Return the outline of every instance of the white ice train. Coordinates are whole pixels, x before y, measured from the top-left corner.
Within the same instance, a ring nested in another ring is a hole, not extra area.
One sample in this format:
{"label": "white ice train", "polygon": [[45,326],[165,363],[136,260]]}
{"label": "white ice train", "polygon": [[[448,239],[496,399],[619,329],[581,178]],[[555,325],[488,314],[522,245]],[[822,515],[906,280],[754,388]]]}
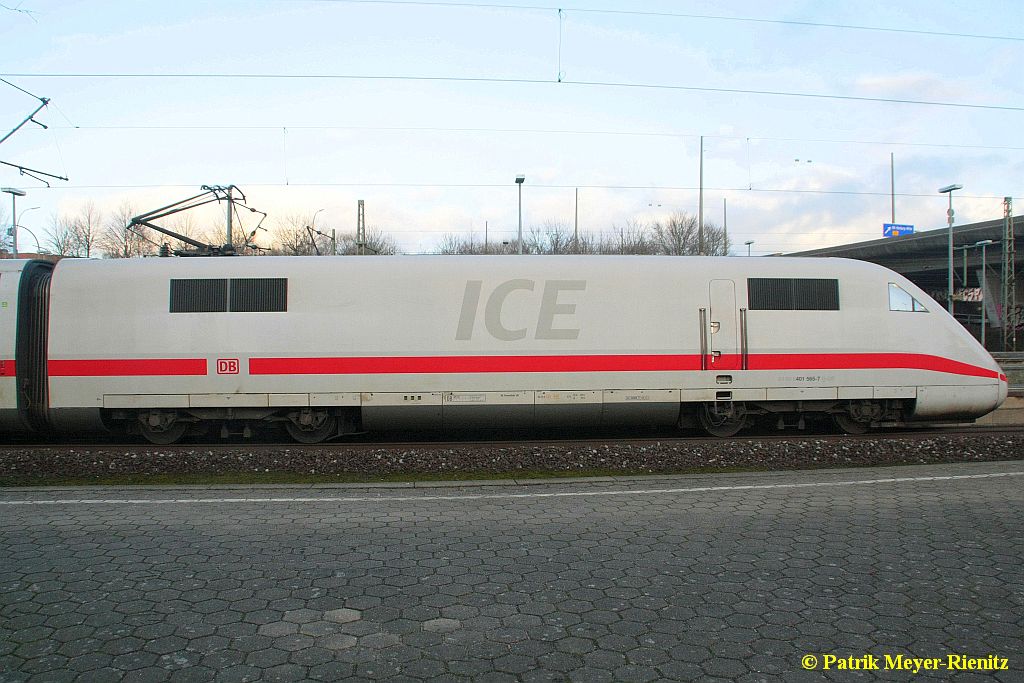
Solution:
{"label": "white ice train", "polygon": [[138,432],[155,443],[171,443],[191,432],[249,432],[257,423],[278,422],[299,442],[311,443],[358,431],[506,426],[661,425],[700,426],[713,435],[730,436],[762,416],[781,426],[802,424],[808,415],[828,416],[849,433],[915,421],[968,421],[996,409],[1007,395],[1007,380],[989,354],[939,305],[902,276],[870,263],[838,259],[762,258],[401,256],[356,258],[261,257],[112,260],[2,261],[0,269],[0,433],[102,430]]}

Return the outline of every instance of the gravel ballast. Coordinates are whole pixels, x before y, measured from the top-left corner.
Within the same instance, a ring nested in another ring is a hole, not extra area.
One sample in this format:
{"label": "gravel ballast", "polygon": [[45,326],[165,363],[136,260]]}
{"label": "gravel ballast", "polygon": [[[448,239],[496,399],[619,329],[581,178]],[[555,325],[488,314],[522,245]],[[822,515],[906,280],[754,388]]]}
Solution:
{"label": "gravel ballast", "polygon": [[317,447],[250,445],[208,447],[198,446],[159,447],[142,445],[120,446],[100,445],[57,447],[12,446],[0,449],[0,485],[40,484],[57,481],[95,480],[174,475],[188,477],[240,474],[248,479],[269,474],[356,479],[437,476],[511,476],[584,473],[631,474],[750,469],[765,470],[1008,460],[1024,457],[1024,432],[984,434],[914,435],[848,439],[804,437],[781,439],[627,441],[443,445],[377,446],[370,444],[330,445]]}

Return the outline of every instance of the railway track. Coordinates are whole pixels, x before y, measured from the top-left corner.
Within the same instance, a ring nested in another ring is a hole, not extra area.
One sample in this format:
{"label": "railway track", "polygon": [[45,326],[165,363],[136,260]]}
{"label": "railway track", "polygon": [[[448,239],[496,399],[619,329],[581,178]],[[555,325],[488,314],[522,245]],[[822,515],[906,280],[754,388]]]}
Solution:
{"label": "railway track", "polygon": [[313,445],[272,442],[200,443],[157,446],[148,443],[119,441],[6,444],[0,447],[0,486],[158,483],[167,484],[242,484],[359,482],[581,476],[620,476],[749,470],[782,470],[834,467],[993,461],[1021,458],[1024,453],[1024,427],[955,427],[939,429],[888,430],[866,435],[849,435],[797,432],[754,434],[727,439],[681,434],[590,434],[541,435],[459,440],[388,435]]}

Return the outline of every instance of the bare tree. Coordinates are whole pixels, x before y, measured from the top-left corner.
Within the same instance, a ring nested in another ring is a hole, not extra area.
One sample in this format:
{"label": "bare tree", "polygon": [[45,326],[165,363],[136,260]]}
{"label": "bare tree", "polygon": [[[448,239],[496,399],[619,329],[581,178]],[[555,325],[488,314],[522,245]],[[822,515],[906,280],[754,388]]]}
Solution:
{"label": "bare tree", "polygon": [[78,256],[74,222],[73,219],[55,213],[52,217],[48,245],[51,251],[56,255],[68,257]]}
{"label": "bare tree", "polygon": [[524,251],[536,254],[566,254],[575,253],[576,249],[573,234],[567,223],[556,221],[546,221],[542,227],[532,227],[524,239]]}
{"label": "bare tree", "polygon": [[458,255],[465,254],[468,247],[464,238],[460,235],[452,233],[447,233],[442,236],[437,248],[437,253],[444,255]]}
{"label": "bare tree", "polygon": [[[178,214],[166,227],[175,232],[183,236],[202,242],[210,243],[206,240],[199,227],[194,213],[184,212]],[[197,247],[181,240],[171,238],[165,235],[161,235],[159,241],[167,243],[172,251],[179,250],[192,250]]]}
{"label": "bare tree", "polygon": [[76,256],[87,258],[91,257],[96,244],[102,233],[102,215],[93,202],[89,200],[79,212],[73,223]]}
{"label": "bare tree", "polygon": [[86,258],[91,257],[98,241],[103,234],[102,221],[102,214],[91,200],[82,205],[77,214],[70,216],[66,214],[54,214],[51,221],[48,244],[52,252],[60,256]]}
{"label": "bare tree", "polygon": [[452,255],[500,255],[517,253],[516,241],[506,242],[485,241],[473,232],[468,235],[449,233],[443,236],[436,253]]}
{"label": "bare tree", "polygon": [[274,237],[272,253],[284,255],[309,255],[330,253],[330,242],[306,229],[311,223],[311,216],[307,214],[297,213],[276,220],[272,233]]}
{"label": "bare tree", "polygon": [[271,253],[287,255],[330,255],[335,252],[339,255],[356,255],[362,253],[368,254],[391,255],[398,252],[397,244],[393,237],[384,233],[377,228],[372,227],[367,230],[362,251],[354,233],[337,234],[335,244],[328,235],[329,229],[324,228],[313,231],[306,227],[312,225],[312,214],[302,213],[288,216],[276,221],[272,232],[274,239]]}
{"label": "bare tree", "polygon": [[705,253],[709,255],[728,256],[731,248],[731,243],[725,230],[716,224],[705,224]]}
{"label": "bare tree", "polygon": [[499,254],[508,252],[508,245],[500,243],[486,242],[474,233],[467,235],[448,233],[442,237],[437,249],[437,253],[451,255],[468,255]]}
{"label": "bare tree", "polygon": [[[585,234],[576,239],[568,223],[557,221],[547,221],[541,226],[534,226],[529,228],[523,238],[523,252],[530,254],[554,254],[597,253],[596,242],[593,236]],[[464,235],[449,233],[442,238],[437,251],[442,254],[518,254],[518,239],[502,242],[490,242],[486,244],[475,234]]]}
{"label": "bare tree", "polygon": [[647,226],[632,219],[621,226],[613,226],[612,234],[604,237],[597,248],[598,253],[607,254],[658,254],[657,246],[654,241]]}
{"label": "bare tree", "polygon": [[124,201],[108,219],[105,228],[98,241],[98,245],[107,258],[131,258],[154,253],[158,243],[152,239],[147,228],[140,226],[128,227],[131,220],[137,213],[135,207],[128,201]]}
{"label": "bare tree", "polygon": [[5,254],[9,253],[8,238],[8,229],[12,226],[7,216],[7,209],[0,203],[0,227],[2,227],[0,242],[0,254]]}
{"label": "bare tree", "polygon": [[[697,217],[683,212],[677,212],[662,220],[658,220],[650,224],[650,233],[657,253],[667,255],[698,255],[701,251],[699,222]],[[703,250],[706,255],[728,255],[729,246],[724,229],[713,223],[705,223],[703,230]]]}
{"label": "bare tree", "polygon": [[[384,233],[377,228],[371,227],[366,232],[362,253],[369,255],[393,255],[398,253],[397,244],[393,237]],[[345,233],[337,237],[337,247],[339,255],[359,255],[360,251],[355,234]]]}
{"label": "bare tree", "polygon": [[671,214],[667,219],[654,221],[651,225],[652,238],[659,252],[668,255],[690,255],[699,253],[699,227],[697,217],[680,212]]}
{"label": "bare tree", "polygon": [[600,253],[600,241],[595,235],[584,232],[574,239],[573,253],[580,254],[596,254]]}

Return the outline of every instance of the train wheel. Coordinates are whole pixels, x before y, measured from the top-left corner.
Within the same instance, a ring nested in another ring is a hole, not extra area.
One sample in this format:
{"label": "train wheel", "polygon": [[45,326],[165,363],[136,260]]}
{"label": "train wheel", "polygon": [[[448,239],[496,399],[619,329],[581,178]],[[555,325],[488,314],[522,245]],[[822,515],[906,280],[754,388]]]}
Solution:
{"label": "train wheel", "polygon": [[855,435],[859,435],[867,433],[870,429],[870,422],[859,421],[846,414],[834,414],[832,417],[834,424],[842,431],[848,434]]}
{"label": "train wheel", "polygon": [[723,438],[731,437],[738,433],[746,424],[746,413],[742,404],[731,404],[727,412],[719,410],[717,405],[704,403],[699,409],[698,416],[702,428],[710,435]]}
{"label": "train wheel", "polygon": [[176,414],[172,411],[151,411],[139,416],[140,429],[143,436],[153,444],[162,445],[169,445],[177,442],[183,437],[190,427],[189,423],[178,420]]}
{"label": "train wheel", "polygon": [[289,420],[285,423],[286,429],[291,437],[299,443],[312,444],[319,443],[337,434],[337,419],[323,411],[314,412],[310,411],[303,412],[289,416]]}

